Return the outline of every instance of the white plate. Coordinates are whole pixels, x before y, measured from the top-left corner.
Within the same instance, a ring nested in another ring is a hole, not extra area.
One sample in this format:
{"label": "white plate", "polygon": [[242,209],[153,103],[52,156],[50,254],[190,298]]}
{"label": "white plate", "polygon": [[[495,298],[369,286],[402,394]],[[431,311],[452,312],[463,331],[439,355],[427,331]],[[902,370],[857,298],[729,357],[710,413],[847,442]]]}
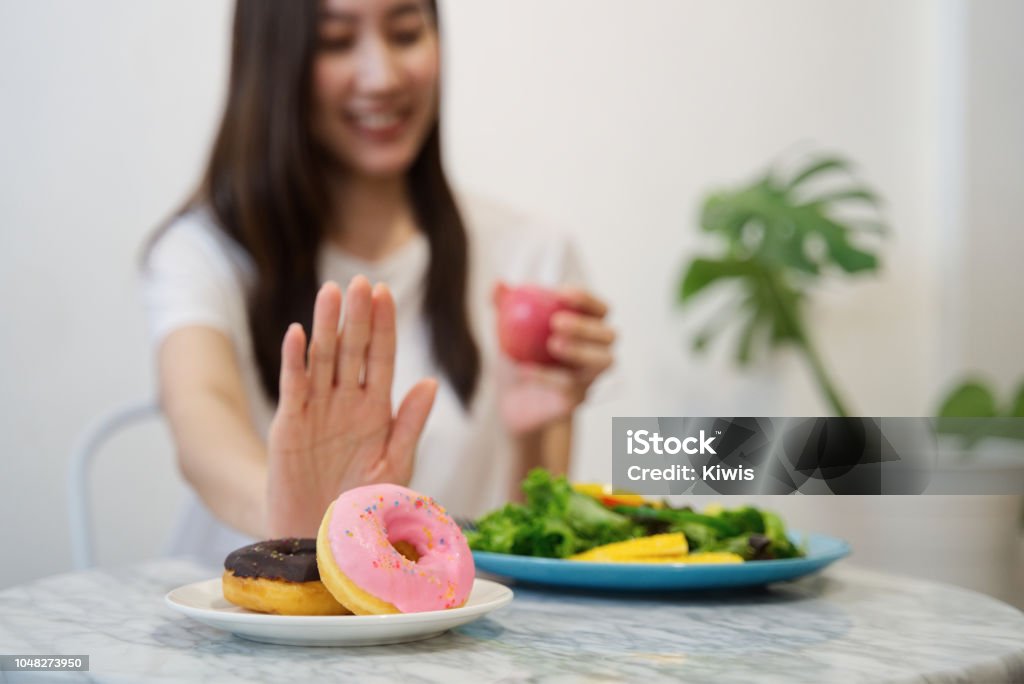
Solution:
{"label": "white plate", "polygon": [[165,602],[172,608],[192,618],[219,629],[225,630],[245,639],[276,644],[310,646],[361,646],[400,643],[425,639],[437,636],[452,628],[465,624],[506,605],[512,600],[513,593],[509,588],[492,581],[476,579],[466,604],[461,608],[405,614],[361,616],[282,616],[253,612],[230,603],[223,596],[220,577],[191,584],[173,590],[165,596]]}

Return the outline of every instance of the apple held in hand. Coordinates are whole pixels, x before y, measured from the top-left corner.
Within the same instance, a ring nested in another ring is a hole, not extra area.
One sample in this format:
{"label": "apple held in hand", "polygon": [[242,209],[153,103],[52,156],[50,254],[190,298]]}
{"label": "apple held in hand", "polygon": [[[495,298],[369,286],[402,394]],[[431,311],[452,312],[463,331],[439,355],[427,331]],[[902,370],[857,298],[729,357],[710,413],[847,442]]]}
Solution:
{"label": "apple held in hand", "polygon": [[547,345],[551,332],[550,317],[560,310],[574,310],[571,306],[561,300],[557,292],[534,286],[509,287],[499,283],[495,295],[498,311],[498,332],[500,346],[507,355],[520,362],[554,365],[559,363],[548,351]]}

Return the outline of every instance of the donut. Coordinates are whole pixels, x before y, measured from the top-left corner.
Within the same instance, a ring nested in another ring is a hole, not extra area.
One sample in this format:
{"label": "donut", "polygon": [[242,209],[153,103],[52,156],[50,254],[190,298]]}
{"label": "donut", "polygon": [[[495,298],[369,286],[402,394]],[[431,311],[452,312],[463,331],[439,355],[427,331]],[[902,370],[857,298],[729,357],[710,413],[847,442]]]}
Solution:
{"label": "donut", "polygon": [[317,561],[322,582],[336,599],[356,615],[368,615],[423,612],[461,607],[467,600],[474,581],[475,567],[470,549],[459,527],[440,505],[431,498],[398,485],[380,484],[355,488],[340,495],[327,509],[317,536]]}
{"label": "donut", "polygon": [[232,603],[256,612],[284,615],[346,615],[351,613],[334,598],[321,582],[316,559],[316,540],[290,538],[257,542],[231,552],[225,559],[222,586],[224,597]]}

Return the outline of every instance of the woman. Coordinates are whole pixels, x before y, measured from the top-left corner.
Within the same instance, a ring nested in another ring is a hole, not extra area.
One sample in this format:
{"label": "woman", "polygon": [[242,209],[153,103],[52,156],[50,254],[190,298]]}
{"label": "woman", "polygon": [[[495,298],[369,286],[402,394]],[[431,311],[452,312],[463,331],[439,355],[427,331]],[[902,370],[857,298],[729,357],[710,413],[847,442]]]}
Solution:
{"label": "woman", "polygon": [[252,538],[313,536],[326,505],[346,488],[383,480],[407,485],[434,496],[456,514],[476,515],[506,499],[525,469],[542,464],[563,473],[568,466],[572,415],[593,381],[611,364],[614,333],[604,321],[606,305],[582,289],[562,288],[562,296],[577,310],[554,316],[550,352],[565,365],[555,370],[512,365],[498,355],[492,295],[503,280],[560,286],[579,277],[570,243],[501,209],[467,201],[456,202],[442,171],[439,135],[439,51],[436,6],[426,0],[336,0],[292,2],[240,0],[236,7],[228,101],[202,184],[185,209],[155,237],[146,263],[144,287],[158,359],[161,399],[176,441],[181,469],[197,495],[172,550],[216,559]]}

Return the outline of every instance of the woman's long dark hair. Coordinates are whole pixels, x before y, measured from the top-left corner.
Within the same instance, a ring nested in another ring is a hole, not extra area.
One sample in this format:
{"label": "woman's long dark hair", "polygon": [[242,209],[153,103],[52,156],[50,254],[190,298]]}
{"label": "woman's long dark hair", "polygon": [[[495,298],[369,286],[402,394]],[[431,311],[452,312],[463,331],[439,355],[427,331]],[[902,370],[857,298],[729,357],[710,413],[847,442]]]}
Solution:
{"label": "woman's long dark hair", "polygon": [[[318,289],[317,255],[324,241],[327,206],[322,157],[310,134],[311,71],[318,41],[319,0],[238,0],[235,8],[230,78],[226,107],[199,190],[178,215],[196,207],[208,206],[222,229],[247,251],[252,259],[256,277],[248,296],[248,315],[255,356],[263,388],[274,401],[278,399],[282,339],[289,323],[298,321],[311,330],[314,298]],[[442,167],[439,120],[435,122],[407,175],[407,185],[418,225],[428,240],[431,256],[425,283],[424,311],[430,327],[433,359],[452,384],[464,407],[470,403],[480,370],[479,352],[471,332],[467,308],[468,253],[466,232]],[[438,18],[434,0],[430,0],[435,22]]]}

